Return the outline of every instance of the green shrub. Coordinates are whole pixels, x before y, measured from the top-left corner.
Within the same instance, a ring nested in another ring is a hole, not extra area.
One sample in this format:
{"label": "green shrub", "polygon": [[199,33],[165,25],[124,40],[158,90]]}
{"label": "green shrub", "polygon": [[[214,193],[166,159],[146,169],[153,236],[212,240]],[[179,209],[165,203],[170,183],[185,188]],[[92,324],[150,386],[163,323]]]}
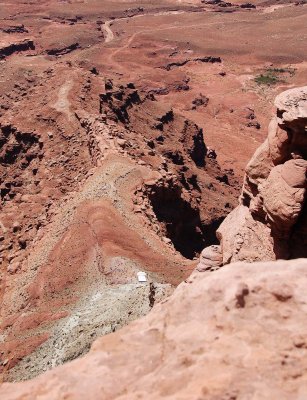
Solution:
{"label": "green shrub", "polygon": [[266,85],[270,86],[279,83],[285,82],[284,78],[288,76],[292,77],[295,73],[295,69],[293,68],[288,67],[286,68],[267,68],[266,71],[258,75],[254,78],[255,82],[260,85]]}
{"label": "green shrub", "polygon": [[279,74],[289,74],[291,77],[294,76],[295,72],[295,69],[293,68],[288,67],[286,68],[268,68],[267,71],[274,74],[274,73]]}
{"label": "green shrub", "polygon": [[269,85],[273,85],[279,82],[281,82],[280,78],[276,75],[272,73],[263,73],[265,74],[261,74],[255,77],[255,82],[258,84]]}

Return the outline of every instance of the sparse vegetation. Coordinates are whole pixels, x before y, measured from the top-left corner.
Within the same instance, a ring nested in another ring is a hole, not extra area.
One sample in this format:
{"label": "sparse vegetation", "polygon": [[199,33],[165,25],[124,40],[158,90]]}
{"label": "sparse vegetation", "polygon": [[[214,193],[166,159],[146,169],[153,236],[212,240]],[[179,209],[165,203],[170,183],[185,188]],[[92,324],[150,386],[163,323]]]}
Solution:
{"label": "sparse vegetation", "polygon": [[258,75],[254,79],[257,84],[262,85],[266,85],[270,86],[279,83],[285,82],[285,78],[289,77],[293,77],[295,73],[295,69],[293,68],[287,67],[285,68],[267,68],[265,72]]}
{"label": "sparse vegetation", "polygon": [[263,74],[261,74],[255,77],[255,81],[257,84],[272,85],[277,83],[281,81],[278,76],[269,72]]}
{"label": "sparse vegetation", "polygon": [[289,74],[291,77],[294,76],[296,70],[294,69],[296,68],[287,67],[285,68],[268,68],[270,69],[266,70],[272,73],[279,74]]}

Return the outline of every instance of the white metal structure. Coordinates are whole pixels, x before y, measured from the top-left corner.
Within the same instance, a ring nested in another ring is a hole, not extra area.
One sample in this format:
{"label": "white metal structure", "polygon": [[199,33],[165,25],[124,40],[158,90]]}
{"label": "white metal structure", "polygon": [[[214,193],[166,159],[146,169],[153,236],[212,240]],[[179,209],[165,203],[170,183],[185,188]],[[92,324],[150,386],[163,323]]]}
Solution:
{"label": "white metal structure", "polygon": [[147,282],[147,277],[146,272],[140,271],[138,272],[137,273],[138,281],[141,282]]}

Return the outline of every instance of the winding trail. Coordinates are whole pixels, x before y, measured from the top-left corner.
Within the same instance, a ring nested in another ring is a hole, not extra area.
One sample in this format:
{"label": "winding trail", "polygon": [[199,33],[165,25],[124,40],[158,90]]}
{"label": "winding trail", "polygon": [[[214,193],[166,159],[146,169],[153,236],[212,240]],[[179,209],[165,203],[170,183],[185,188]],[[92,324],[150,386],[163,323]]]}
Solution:
{"label": "winding trail", "polygon": [[[192,11],[177,10],[173,11],[162,11],[157,13],[149,14],[151,13],[139,14],[132,16],[126,17],[122,17],[106,21],[103,26],[106,35],[105,38],[105,43],[110,43],[113,39],[114,41],[114,34],[111,28],[111,24],[112,25],[118,21],[123,20],[127,20],[133,18],[138,18],[146,16],[153,16],[153,17],[157,16],[174,15],[186,13],[190,13]],[[200,10],[201,13],[205,10]]]}
{"label": "winding trail", "polygon": [[114,35],[110,27],[114,20],[109,20],[107,21],[106,21],[103,27],[104,30],[106,34],[105,39],[105,43],[109,43],[110,42],[114,39]]}
{"label": "winding trail", "polygon": [[[159,31],[165,31],[175,29],[182,29],[199,27],[204,25],[203,22],[196,24],[192,24],[177,26],[179,25],[173,25],[161,27],[151,28],[146,28],[138,31],[132,34],[128,39],[125,44],[113,50],[109,56],[108,55],[108,60],[112,65],[116,65],[120,71],[124,69],[121,63],[117,62],[114,58],[117,54],[121,53],[123,50],[128,49],[137,36],[147,33]],[[196,11],[174,10],[176,11],[163,11],[150,14],[140,14],[128,17],[122,17],[106,21],[103,27],[106,34],[105,39],[105,43],[109,43],[115,39],[115,36],[111,28],[114,23],[130,19],[140,18],[146,16],[152,17],[161,16],[174,15],[194,13],[202,13],[208,11],[207,9],[203,8]],[[220,22],[205,23],[206,26],[220,24]]]}
{"label": "winding trail", "polygon": [[[105,38],[105,43],[109,43],[114,40],[115,37],[111,27],[113,24],[121,20],[125,20],[139,18],[146,16],[153,16],[151,17],[159,16],[176,15],[181,14],[185,14],[199,12],[215,12],[205,7],[200,9],[192,11],[190,10],[186,11],[184,10],[162,11],[154,13],[150,13],[138,14],[126,17],[121,17],[112,19],[105,22],[103,26],[106,35]],[[286,4],[269,6],[268,7],[258,8],[264,13],[271,13],[282,8],[293,6],[290,2]]]}

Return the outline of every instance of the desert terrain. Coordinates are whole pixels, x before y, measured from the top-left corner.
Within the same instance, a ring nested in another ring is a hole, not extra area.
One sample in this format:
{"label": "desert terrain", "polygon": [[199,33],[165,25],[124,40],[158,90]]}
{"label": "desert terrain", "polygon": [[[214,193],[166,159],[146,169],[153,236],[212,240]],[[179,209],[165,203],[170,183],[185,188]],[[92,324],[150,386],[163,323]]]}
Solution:
{"label": "desert terrain", "polygon": [[[282,92],[307,85],[307,7],[305,1],[254,0],[251,4],[244,1],[202,0],[112,1],[96,0],[0,1],[0,144],[1,202],[0,223],[1,381],[15,382],[27,380],[87,353],[96,338],[112,333],[96,342],[80,374],[85,374],[89,366],[100,362],[94,354],[100,344],[107,353],[109,344],[115,364],[124,362],[115,357],[117,341],[128,331],[128,369],[133,358],[131,342],[143,339],[133,335],[140,323],[154,326],[148,344],[162,341],[155,327],[171,309],[167,298],[176,290],[172,302],[182,302],[186,315],[192,306],[183,298],[191,277],[209,274],[202,249],[225,242],[221,257],[224,264],[240,261],[267,261],[272,269],[272,260],[306,257],[306,142],[306,90],[278,98]],[[280,129],[296,131],[291,146],[286,149],[278,142],[279,153],[268,161],[258,149],[266,140],[272,115]],[[25,397],[15,397],[15,384],[5,384],[0,399],[38,398],[42,383],[38,380],[36,397],[31,397],[31,382],[24,386]],[[106,390],[101,398],[143,398],[132,386],[133,397],[125,392],[131,383],[124,379],[118,392]],[[54,394],[47,390],[44,398],[82,398],[82,389],[76,397],[63,397],[58,379],[62,372],[54,372],[50,385],[55,384]],[[297,203],[285,200],[293,218],[278,204],[271,207],[265,201],[275,196],[282,199],[287,189]],[[231,234],[238,226],[248,240],[234,251]],[[209,385],[194,399],[247,399],[253,397],[221,397],[216,387],[216,397],[205,396],[211,390]],[[208,290],[207,304],[214,303],[215,296],[210,291],[210,278],[214,282],[214,271],[204,284]],[[292,281],[283,269],[294,262],[279,262],[281,279]],[[266,309],[265,301],[257,298],[249,311]],[[176,397],[174,384],[152,398],[167,395]],[[236,279],[223,270],[217,275],[236,286]],[[147,284],[137,282],[138,271],[147,272]],[[275,184],[281,173],[290,188]],[[270,398],[275,398],[283,391],[276,387]],[[266,176],[259,172],[259,165],[266,165]],[[242,206],[249,224],[242,223]],[[236,214],[227,221],[226,217],[233,209]],[[142,322],[131,322],[149,313]],[[291,117],[283,119],[284,107]],[[293,269],[301,271],[304,260]],[[174,320],[180,319],[176,304]],[[260,264],[260,275],[265,273],[265,266]],[[227,337],[222,349],[228,350]],[[106,385],[113,385],[107,374]],[[103,392],[92,392],[93,399]],[[268,240],[265,249],[259,242]],[[250,158],[254,164],[246,169]],[[301,284],[293,278],[293,286]],[[184,346],[184,337],[177,340]],[[282,210],[280,220],[275,214]],[[189,359],[181,361],[190,366]]]}

